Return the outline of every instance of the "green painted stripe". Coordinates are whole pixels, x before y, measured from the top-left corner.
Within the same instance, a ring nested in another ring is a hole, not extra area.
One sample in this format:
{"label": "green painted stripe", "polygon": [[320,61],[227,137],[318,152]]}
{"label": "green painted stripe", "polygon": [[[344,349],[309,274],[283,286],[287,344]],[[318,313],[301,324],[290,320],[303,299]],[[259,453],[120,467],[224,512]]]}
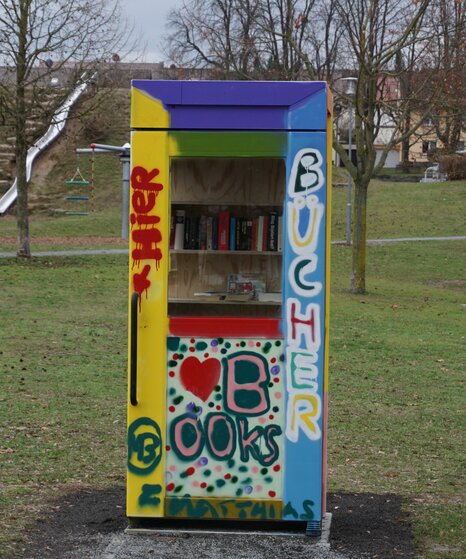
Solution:
{"label": "green painted stripe", "polygon": [[285,157],[287,150],[287,133],[278,132],[188,132],[169,132],[170,140],[174,141],[170,151],[170,156],[204,156],[219,157],[224,156],[235,157],[268,157],[272,156]]}

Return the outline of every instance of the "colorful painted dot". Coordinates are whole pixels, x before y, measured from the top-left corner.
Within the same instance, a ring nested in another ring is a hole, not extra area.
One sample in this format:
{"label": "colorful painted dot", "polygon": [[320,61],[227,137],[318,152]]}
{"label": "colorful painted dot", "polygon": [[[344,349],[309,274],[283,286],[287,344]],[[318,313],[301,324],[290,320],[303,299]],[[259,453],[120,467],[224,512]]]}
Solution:
{"label": "colorful painted dot", "polygon": [[199,481],[195,480],[192,482],[192,486],[197,488],[198,487],[200,486]]}
{"label": "colorful painted dot", "polygon": [[179,354],[178,357],[179,361],[180,360],[184,359],[184,354]]}
{"label": "colorful painted dot", "polygon": [[214,469],[216,470],[214,471],[221,472],[223,468],[222,467],[220,464],[218,465],[216,465]]}
{"label": "colorful painted dot", "polygon": [[277,383],[281,380],[279,378],[275,377],[273,380],[273,382]]}
{"label": "colorful painted dot", "polygon": [[240,344],[241,347],[245,347],[246,346],[246,342],[245,341],[241,341]]}
{"label": "colorful painted dot", "polygon": [[220,350],[221,354],[226,354],[228,350],[225,348],[223,348]]}
{"label": "colorful painted dot", "polygon": [[217,411],[220,411],[221,410],[221,406],[220,405],[216,405],[215,407]]}
{"label": "colorful painted dot", "polygon": [[[227,464],[229,468],[233,468],[235,465],[235,460],[233,459],[229,459],[231,460],[228,460]],[[240,470],[241,472],[241,467]]]}
{"label": "colorful painted dot", "polygon": [[224,340],[223,338],[218,338],[218,342],[219,344],[223,344]]}
{"label": "colorful painted dot", "polygon": [[174,371],[170,371],[169,374],[169,375],[172,379],[175,375],[175,372]]}
{"label": "colorful painted dot", "polygon": [[278,365],[274,365],[271,369],[271,372],[274,376],[275,375],[279,374],[280,370],[280,367]]}
{"label": "colorful painted dot", "polygon": [[207,457],[201,457],[198,462],[198,465],[203,466],[207,465],[209,460],[208,459]]}
{"label": "colorful painted dot", "polygon": [[185,352],[187,351],[187,347],[189,347],[185,344],[180,345],[180,348],[179,348],[181,352]]}
{"label": "colorful painted dot", "polygon": [[170,471],[166,471],[165,474],[165,481],[167,485],[173,479],[173,475]]}
{"label": "colorful painted dot", "polygon": [[171,483],[167,485],[166,488],[167,491],[173,491],[174,487],[175,489],[175,484],[173,483]]}
{"label": "colorful painted dot", "polygon": [[279,412],[279,408],[278,406],[274,406],[272,409],[273,412],[277,413]]}
{"label": "colorful painted dot", "polygon": [[204,357],[207,358],[209,357],[209,353],[204,353]]}
{"label": "colorful painted dot", "polygon": [[275,342],[275,346],[279,347],[281,345],[281,341],[280,340],[276,340]]}
{"label": "colorful painted dot", "polygon": [[195,473],[195,469],[194,467],[190,467],[186,470],[186,474],[189,476],[193,475]]}
{"label": "colorful painted dot", "polygon": [[281,468],[279,464],[276,464],[273,468],[274,471],[276,472],[280,471]]}
{"label": "colorful painted dot", "polygon": [[173,359],[176,360],[178,359],[179,355],[178,353],[173,353]]}
{"label": "colorful painted dot", "polygon": [[195,339],[193,338],[191,338],[190,341],[191,344],[194,344],[195,343]]}
{"label": "colorful painted dot", "polygon": [[281,399],[283,395],[282,394],[281,392],[276,392],[274,395],[275,398],[277,399]]}
{"label": "colorful painted dot", "polygon": [[265,475],[266,474],[268,473],[268,468],[262,468],[261,470],[261,474]]}
{"label": "colorful painted dot", "polygon": [[221,390],[221,386],[220,385],[216,385],[214,389],[217,393],[218,392]]}
{"label": "colorful painted dot", "polygon": [[202,341],[198,341],[195,345],[196,350],[201,351],[205,350],[208,347],[206,342]]}
{"label": "colorful painted dot", "polygon": [[214,398],[217,401],[221,401],[222,399],[222,395],[220,394],[216,394]]}
{"label": "colorful painted dot", "polygon": [[231,482],[233,483],[237,483],[238,481],[238,477],[236,476],[232,476],[231,478]]}
{"label": "colorful painted dot", "polygon": [[252,486],[249,485],[244,488],[244,492],[249,495],[250,494],[254,491],[253,490]]}
{"label": "colorful painted dot", "polygon": [[241,466],[237,469],[241,472],[246,472],[248,471],[248,467],[243,465]]}
{"label": "colorful painted dot", "polygon": [[174,413],[176,409],[175,406],[171,405],[170,407],[169,405],[169,411],[173,413],[173,411]]}
{"label": "colorful painted dot", "polygon": [[255,488],[256,491],[260,493],[263,489],[264,488],[260,485],[257,485]]}
{"label": "colorful painted dot", "polygon": [[275,363],[276,362],[276,358],[274,356],[271,360],[271,363]]}
{"label": "colorful painted dot", "polygon": [[252,468],[251,466],[251,472],[255,474],[258,473],[259,469],[257,466],[253,466]]}
{"label": "colorful painted dot", "polygon": [[183,395],[180,395],[175,398],[174,397],[173,404],[176,405],[177,405],[183,401],[184,397]]}
{"label": "colorful painted dot", "polygon": [[229,479],[231,478],[231,474],[229,473],[228,473],[224,475],[224,479],[228,480]]}
{"label": "colorful painted dot", "polygon": [[231,344],[230,342],[226,342],[225,345],[226,348],[231,348]]}
{"label": "colorful painted dot", "polygon": [[177,469],[176,465],[173,465],[173,464],[169,466],[169,470],[172,472],[176,472],[177,470]]}
{"label": "colorful painted dot", "polygon": [[273,477],[271,476],[266,476],[264,479],[265,482],[267,483],[271,483],[273,481]]}
{"label": "colorful painted dot", "polygon": [[172,448],[168,445],[166,445],[165,448],[166,451],[170,451],[171,449]]}
{"label": "colorful painted dot", "polygon": [[264,354],[267,354],[270,350],[272,346],[273,345],[269,342],[266,342],[264,345],[262,350]]}
{"label": "colorful painted dot", "polygon": [[261,346],[261,342],[257,341],[259,342],[256,342],[255,346],[256,344],[256,347],[260,347]]}
{"label": "colorful painted dot", "polygon": [[189,349],[190,352],[195,352],[195,348],[194,346],[190,346]]}
{"label": "colorful painted dot", "polygon": [[212,347],[216,347],[218,344],[218,340],[214,339],[211,341],[211,345]]}
{"label": "colorful painted dot", "polygon": [[236,491],[236,495],[237,497],[241,497],[243,492],[242,488],[238,488]]}
{"label": "colorful painted dot", "polygon": [[183,488],[183,485],[180,485],[176,486],[176,487],[174,491],[175,493],[179,493]]}
{"label": "colorful painted dot", "polygon": [[283,354],[281,354],[279,358],[280,361],[283,362],[284,362],[285,358],[285,355]]}
{"label": "colorful painted dot", "polygon": [[[271,381],[268,385],[269,388],[273,387],[273,383]],[[277,381],[279,380],[275,378],[272,380]]]}
{"label": "colorful painted dot", "polygon": [[169,360],[168,362],[168,366],[171,367],[176,367],[177,365],[177,364],[176,360]]}
{"label": "colorful painted dot", "polygon": [[203,474],[205,477],[209,477],[211,474],[212,473],[210,469],[205,469],[207,470],[204,470]]}
{"label": "colorful painted dot", "polygon": [[212,492],[214,490],[214,486],[210,485],[207,487],[207,491],[210,492]]}
{"label": "colorful painted dot", "polygon": [[251,340],[248,341],[248,346],[250,347],[254,347],[254,342]]}
{"label": "colorful painted dot", "polygon": [[219,479],[215,481],[216,486],[219,488],[223,487],[225,484],[226,483],[225,480],[221,479]]}
{"label": "colorful painted dot", "polygon": [[276,492],[274,491],[270,491],[269,490],[268,495],[272,498],[276,496]]}
{"label": "colorful painted dot", "polygon": [[208,407],[213,408],[215,404],[213,402],[209,402]]}
{"label": "colorful painted dot", "polygon": [[200,487],[203,489],[204,489],[208,486],[207,485],[205,482],[201,482],[203,483],[200,483]]}
{"label": "colorful painted dot", "polygon": [[218,351],[218,347],[212,347],[211,349],[212,353],[217,353]]}
{"label": "colorful painted dot", "polygon": [[274,419],[274,415],[272,414],[270,414],[269,417],[270,420],[273,420]]}
{"label": "colorful painted dot", "polygon": [[262,416],[258,418],[259,423],[263,425],[267,422],[265,421],[267,421],[265,417]]}

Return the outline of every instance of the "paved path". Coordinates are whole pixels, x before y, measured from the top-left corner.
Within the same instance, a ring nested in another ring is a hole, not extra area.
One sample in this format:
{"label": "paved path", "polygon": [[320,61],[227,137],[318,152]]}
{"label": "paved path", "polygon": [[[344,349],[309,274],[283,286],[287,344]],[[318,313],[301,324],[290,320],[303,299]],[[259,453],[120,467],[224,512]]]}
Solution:
{"label": "paved path", "polygon": [[[128,254],[128,249],[74,249],[69,250],[43,251],[32,252],[32,257],[76,256],[99,255],[107,255]],[[435,241],[462,241],[466,240],[466,236],[444,236],[440,237],[414,237],[387,239],[375,239],[367,240],[367,245],[376,245],[406,242]],[[0,258],[15,258],[17,253],[9,251],[10,252],[0,252]],[[342,240],[335,240],[330,243],[336,245],[346,245],[346,241]]]}

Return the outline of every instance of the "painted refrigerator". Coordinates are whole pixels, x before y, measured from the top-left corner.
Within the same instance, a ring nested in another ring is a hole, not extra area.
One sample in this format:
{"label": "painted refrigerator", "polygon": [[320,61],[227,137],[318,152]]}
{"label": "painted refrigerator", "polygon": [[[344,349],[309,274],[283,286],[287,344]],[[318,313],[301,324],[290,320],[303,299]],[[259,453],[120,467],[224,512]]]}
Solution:
{"label": "painted refrigerator", "polygon": [[136,81],[132,83],[129,303],[129,344],[127,513],[130,519],[150,518],[303,521],[309,534],[319,534],[325,513],[326,469],[330,203],[330,94],[325,82]]}

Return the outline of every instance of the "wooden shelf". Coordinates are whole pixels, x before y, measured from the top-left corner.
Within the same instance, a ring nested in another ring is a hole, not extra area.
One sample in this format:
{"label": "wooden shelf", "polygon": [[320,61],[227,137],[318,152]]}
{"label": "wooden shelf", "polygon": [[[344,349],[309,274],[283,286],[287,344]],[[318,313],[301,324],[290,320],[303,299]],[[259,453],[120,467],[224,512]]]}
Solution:
{"label": "wooden shelf", "polygon": [[264,251],[242,250],[217,250],[181,249],[177,250],[173,249],[170,249],[170,253],[175,255],[186,254],[192,254],[225,255],[251,255],[278,256],[282,256],[282,251]]}
{"label": "wooden shelf", "polygon": [[281,302],[273,301],[256,301],[252,300],[248,301],[232,301],[216,300],[198,299],[194,298],[190,299],[174,299],[172,298],[167,302],[175,304],[189,304],[214,305],[229,305],[256,306],[281,306]]}

